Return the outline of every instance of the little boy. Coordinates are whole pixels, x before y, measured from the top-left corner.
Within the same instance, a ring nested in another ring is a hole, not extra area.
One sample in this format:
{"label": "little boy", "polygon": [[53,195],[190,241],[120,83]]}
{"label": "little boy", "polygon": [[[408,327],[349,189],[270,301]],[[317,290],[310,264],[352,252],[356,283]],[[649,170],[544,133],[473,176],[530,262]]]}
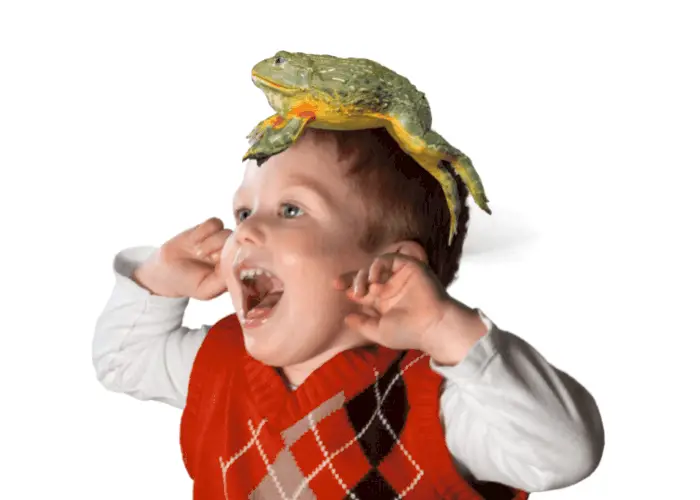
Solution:
{"label": "little boy", "polygon": [[[93,354],[97,377],[106,388],[144,400],[159,400],[183,409],[180,442],[187,471],[194,480],[194,498],[370,499],[411,498],[525,499],[529,493],[574,485],[592,473],[600,461],[604,443],[602,422],[594,399],[579,383],[547,362],[533,347],[513,334],[500,330],[484,313],[451,297],[446,290],[456,277],[469,216],[462,187],[459,233],[448,246],[449,214],[439,184],[409,156],[403,153],[383,129],[342,132],[307,129],[293,146],[260,165],[250,162],[234,199],[235,232],[214,218],[173,238],[158,249],[140,247],[123,250],[115,259],[116,287],[96,326]],[[211,299],[229,291],[236,314],[194,330],[181,325],[188,298]]]}

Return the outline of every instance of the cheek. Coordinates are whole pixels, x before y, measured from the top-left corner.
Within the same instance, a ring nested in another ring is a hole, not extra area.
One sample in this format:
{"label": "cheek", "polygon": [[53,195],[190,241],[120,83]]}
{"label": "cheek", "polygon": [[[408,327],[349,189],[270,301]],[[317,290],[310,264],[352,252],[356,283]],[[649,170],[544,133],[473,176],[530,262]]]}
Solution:
{"label": "cheek", "polygon": [[323,273],[326,272],[333,272],[343,267],[343,262],[347,260],[346,255],[351,252],[348,242],[342,238],[334,238],[328,235],[324,235],[316,238],[312,237],[305,239],[293,248],[289,248],[282,255],[282,261],[285,267],[293,270],[302,275],[307,272],[312,271]]}
{"label": "cheek", "polygon": [[358,250],[350,231],[346,232],[341,229],[333,231],[325,231],[314,234],[307,232],[302,237],[286,240],[284,245],[280,242],[279,264],[285,268],[285,273],[297,291],[305,296],[312,295],[318,300],[326,301],[339,292],[333,286],[333,280],[343,273],[355,270],[363,262],[362,255]]}
{"label": "cheek", "polygon": [[359,239],[354,228],[340,223],[320,234],[314,239],[310,239],[305,242],[308,246],[308,251],[317,253],[320,257],[327,256],[342,256],[348,254],[357,254]]}
{"label": "cheek", "polygon": [[233,272],[233,267],[238,247],[235,243],[234,232],[226,241],[222,249],[220,263],[220,272],[227,286],[232,293],[237,292],[237,286],[234,286],[236,281]]}
{"label": "cheek", "polygon": [[285,253],[282,258],[286,269],[288,269],[295,283],[301,286],[301,293],[315,296],[314,300],[328,301],[339,300],[344,301],[343,294],[334,287],[333,281],[345,273],[358,270],[361,263],[358,259],[357,251],[348,245],[333,245],[324,243],[304,251]]}
{"label": "cheek", "polygon": [[222,265],[225,261],[227,265],[232,263],[235,256],[235,230],[225,241],[221,251],[221,257]]}

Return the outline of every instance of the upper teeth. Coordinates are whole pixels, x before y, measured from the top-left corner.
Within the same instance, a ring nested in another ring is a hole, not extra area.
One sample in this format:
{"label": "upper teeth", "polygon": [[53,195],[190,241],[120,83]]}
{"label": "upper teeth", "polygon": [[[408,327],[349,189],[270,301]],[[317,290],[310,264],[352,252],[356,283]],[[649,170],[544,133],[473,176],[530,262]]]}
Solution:
{"label": "upper teeth", "polygon": [[262,269],[245,269],[240,272],[240,278],[241,280],[253,278],[262,274],[272,278],[272,274],[267,271]]}

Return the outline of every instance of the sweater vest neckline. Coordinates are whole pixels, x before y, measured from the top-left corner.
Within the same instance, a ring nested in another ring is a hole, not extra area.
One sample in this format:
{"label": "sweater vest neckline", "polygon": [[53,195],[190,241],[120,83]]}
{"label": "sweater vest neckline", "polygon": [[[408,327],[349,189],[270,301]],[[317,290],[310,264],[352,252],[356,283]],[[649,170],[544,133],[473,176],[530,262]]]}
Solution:
{"label": "sweater vest neckline", "polygon": [[285,428],[307,415],[321,403],[332,398],[340,392],[349,400],[376,382],[398,358],[406,353],[375,345],[341,351],[314,371],[295,389],[289,388],[282,373],[277,368],[266,365],[249,355],[247,351],[243,354],[244,360],[243,369],[249,389],[249,393],[260,415],[273,425],[279,429]]}

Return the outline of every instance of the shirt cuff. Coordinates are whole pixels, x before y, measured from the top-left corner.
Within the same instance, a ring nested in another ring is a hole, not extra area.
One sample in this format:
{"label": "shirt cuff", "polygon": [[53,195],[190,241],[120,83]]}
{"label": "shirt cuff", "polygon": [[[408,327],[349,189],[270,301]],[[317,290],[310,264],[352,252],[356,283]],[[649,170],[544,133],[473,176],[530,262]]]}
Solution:
{"label": "shirt cuff", "polygon": [[496,338],[499,332],[498,328],[488,316],[481,309],[475,308],[481,320],[487,328],[487,333],[477,341],[459,363],[455,365],[440,365],[431,358],[429,363],[432,370],[447,379],[454,380],[458,379],[463,380],[478,376],[486,368],[490,361],[497,353]]}

